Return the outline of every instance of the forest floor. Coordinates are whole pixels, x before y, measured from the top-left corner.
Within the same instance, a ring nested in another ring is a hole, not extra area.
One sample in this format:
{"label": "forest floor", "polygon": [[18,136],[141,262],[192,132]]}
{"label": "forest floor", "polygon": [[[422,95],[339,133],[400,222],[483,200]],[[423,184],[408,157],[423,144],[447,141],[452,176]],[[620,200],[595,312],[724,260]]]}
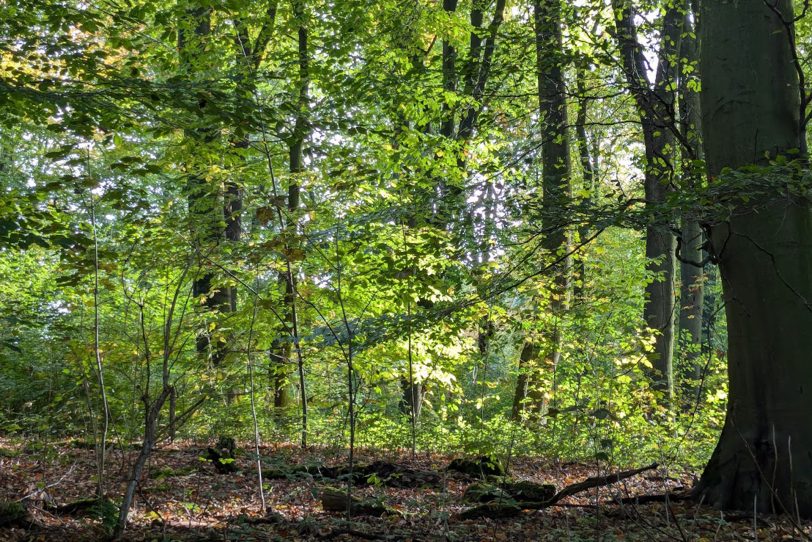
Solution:
{"label": "forest floor", "polygon": [[[237,455],[238,473],[217,474],[211,463],[200,460],[207,443],[182,442],[161,447],[153,453],[133,507],[125,541],[175,540],[180,541],[371,540],[426,541],[655,541],[810,540],[812,523],[795,521],[787,517],[724,513],[686,501],[619,504],[617,498],[658,494],[692,486],[694,474],[650,470],[617,483],[591,489],[542,510],[526,510],[510,518],[462,520],[458,513],[471,507],[461,499],[472,479],[444,470],[452,457],[420,453],[414,460],[408,455],[361,449],[355,456],[360,465],[380,459],[423,471],[436,471],[441,481],[433,487],[395,488],[375,484],[353,490],[355,495],[374,498],[391,507],[392,512],[380,517],[356,516],[349,525],[344,514],[324,512],[320,495],[325,484],[306,475],[265,481],[267,505],[277,513],[275,522],[262,517],[254,465],[245,449]],[[53,507],[93,496],[95,484],[94,450],[71,443],[14,442],[0,438],[0,502],[22,501],[29,512],[30,524],[0,529],[0,542],[103,540],[103,530],[97,519],[56,514]],[[514,458],[509,465],[512,478],[555,485],[559,489],[592,476],[607,474],[616,470],[589,464],[552,462],[537,458]],[[302,464],[344,465],[345,453],[317,448],[304,452],[293,446],[267,446],[261,452],[274,466]],[[109,495],[121,496],[127,471],[138,452],[113,448],[108,461]]]}

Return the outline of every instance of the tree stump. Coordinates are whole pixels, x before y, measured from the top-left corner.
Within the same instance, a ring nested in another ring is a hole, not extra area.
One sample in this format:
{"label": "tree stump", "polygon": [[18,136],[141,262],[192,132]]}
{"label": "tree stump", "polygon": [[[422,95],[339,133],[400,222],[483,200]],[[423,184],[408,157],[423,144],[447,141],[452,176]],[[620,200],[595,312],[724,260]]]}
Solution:
{"label": "tree stump", "polygon": [[217,472],[222,474],[233,473],[237,471],[236,459],[235,455],[236,451],[236,444],[234,439],[230,437],[222,436],[218,439],[217,448],[208,447],[204,457],[208,460],[212,462]]}

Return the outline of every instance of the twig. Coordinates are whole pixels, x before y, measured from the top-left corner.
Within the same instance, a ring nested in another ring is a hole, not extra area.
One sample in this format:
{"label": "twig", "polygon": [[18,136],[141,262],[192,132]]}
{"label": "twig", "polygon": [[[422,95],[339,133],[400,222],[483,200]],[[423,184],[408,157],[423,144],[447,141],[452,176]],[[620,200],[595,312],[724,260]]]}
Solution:
{"label": "twig", "polygon": [[17,500],[17,502],[21,502],[25,500],[29,499],[36,495],[60,484],[64,481],[64,479],[70,475],[74,469],[76,465],[75,461],[70,467],[67,472],[60,477],[57,481],[46,485],[42,488],[39,488]]}

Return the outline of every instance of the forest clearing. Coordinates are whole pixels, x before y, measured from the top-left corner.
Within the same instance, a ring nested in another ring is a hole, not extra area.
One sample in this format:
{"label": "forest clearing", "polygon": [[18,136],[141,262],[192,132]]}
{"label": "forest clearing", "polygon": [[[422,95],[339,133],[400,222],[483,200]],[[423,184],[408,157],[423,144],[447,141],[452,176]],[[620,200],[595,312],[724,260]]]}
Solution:
{"label": "forest clearing", "polygon": [[812,31],[807,0],[4,0],[0,13],[0,540],[597,540],[809,540],[812,527],[812,184],[808,153]]}

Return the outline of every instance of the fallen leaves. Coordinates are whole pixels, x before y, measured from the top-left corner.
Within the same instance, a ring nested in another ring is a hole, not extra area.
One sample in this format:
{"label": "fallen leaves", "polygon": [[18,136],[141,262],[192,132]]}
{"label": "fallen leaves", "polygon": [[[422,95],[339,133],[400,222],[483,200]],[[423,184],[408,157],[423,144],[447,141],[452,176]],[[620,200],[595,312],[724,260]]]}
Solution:
{"label": "fallen leaves", "polygon": [[[206,445],[185,442],[156,450],[138,490],[125,541],[141,541],[167,539],[180,541],[225,540],[244,541],[291,540],[506,541],[515,542],[577,540],[676,541],[807,540],[812,524],[804,523],[799,531],[788,518],[739,515],[727,514],[689,502],[610,503],[625,497],[661,493],[692,485],[692,472],[679,475],[662,470],[643,473],[604,487],[588,488],[585,492],[564,498],[554,506],[540,511],[517,511],[514,517],[459,519],[459,514],[470,507],[461,497],[473,480],[444,470],[450,457],[421,454],[415,460],[371,450],[358,451],[358,461],[367,464],[384,459],[415,470],[437,472],[441,483],[433,487],[388,487],[378,484],[353,489],[355,498],[379,502],[398,512],[380,517],[356,517],[348,525],[343,514],[324,512],[320,497],[325,485],[308,476],[266,481],[266,497],[272,516],[262,514],[253,462],[243,453],[237,453],[238,473],[217,475],[211,465],[197,460]],[[57,442],[32,448],[0,440],[0,501],[22,501],[35,524],[29,527],[0,528],[0,540],[11,542],[35,540],[67,542],[99,539],[104,535],[97,520],[86,517],[72,517],[49,512],[49,508],[29,495],[46,487],[49,497],[61,505],[94,495],[94,451]],[[606,476],[616,470],[605,466],[546,461],[536,458],[513,459],[510,472],[515,479],[566,487],[592,477]],[[305,453],[292,446],[268,446],[261,450],[269,465],[309,463],[342,466],[345,460],[344,453],[314,448]],[[133,450],[113,448],[109,461],[107,493],[114,498],[121,493]]]}

